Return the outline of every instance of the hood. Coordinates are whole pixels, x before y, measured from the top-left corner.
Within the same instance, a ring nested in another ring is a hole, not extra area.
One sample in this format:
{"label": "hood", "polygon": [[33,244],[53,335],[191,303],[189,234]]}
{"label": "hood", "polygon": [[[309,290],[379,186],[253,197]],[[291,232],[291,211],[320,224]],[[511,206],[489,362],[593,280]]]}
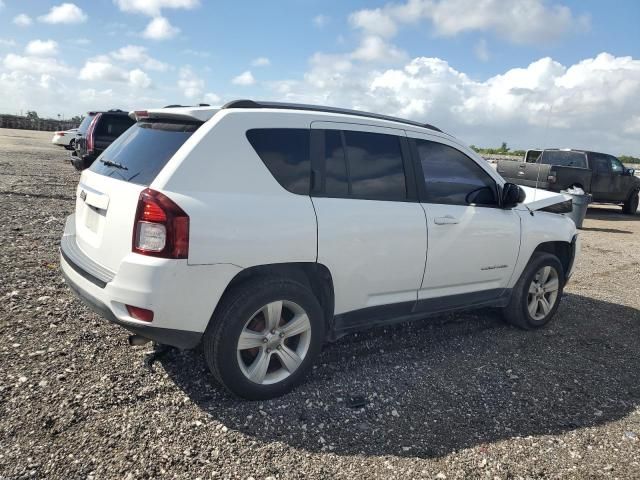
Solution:
{"label": "hood", "polygon": [[539,189],[531,188],[533,187],[519,186],[525,191],[526,195],[525,199],[522,205],[526,205],[531,211],[545,208],[555,204],[561,203],[573,199],[570,195]]}

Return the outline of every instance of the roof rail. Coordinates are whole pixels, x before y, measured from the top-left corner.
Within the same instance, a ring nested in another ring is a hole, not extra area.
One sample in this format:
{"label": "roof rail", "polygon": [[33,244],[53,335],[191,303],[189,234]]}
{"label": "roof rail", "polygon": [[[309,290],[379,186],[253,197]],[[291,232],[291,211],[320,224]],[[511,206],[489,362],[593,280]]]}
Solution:
{"label": "roof rail", "polygon": [[222,109],[243,108],[257,108],[282,109],[311,111],[344,114],[391,121],[429,129],[434,131],[443,132],[440,129],[432,125],[415,121],[384,115],[357,110],[334,107],[303,104],[263,101],[256,101],[245,99],[234,100],[227,103],[221,107]]}

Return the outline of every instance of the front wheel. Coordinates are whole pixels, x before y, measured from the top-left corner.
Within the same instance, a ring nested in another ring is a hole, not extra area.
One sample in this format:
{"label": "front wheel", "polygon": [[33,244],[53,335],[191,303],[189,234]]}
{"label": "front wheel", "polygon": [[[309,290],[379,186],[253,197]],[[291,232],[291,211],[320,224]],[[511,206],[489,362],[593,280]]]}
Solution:
{"label": "front wheel", "polygon": [[623,206],[623,212],[626,214],[633,215],[637,212],[639,204],[640,199],[639,198],[639,192],[636,190],[631,194]]}
{"label": "front wheel", "polygon": [[553,254],[539,252],[534,254],[513,290],[510,302],[503,312],[505,319],[513,325],[523,329],[531,329],[543,327],[551,321],[559,306],[563,291],[564,283],[564,269],[558,258]]}
{"label": "front wheel", "polygon": [[279,396],[289,391],[302,380],[310,368],[324,341],[324,321],[322,308],[314,295],[305,285],[289,279],[267,278],[258,278],[244,284],[230,292],[216,312],[204,336],[203,346],[206,362],[217,380],[228,390],[234,394],[250,400],[261,400]]}

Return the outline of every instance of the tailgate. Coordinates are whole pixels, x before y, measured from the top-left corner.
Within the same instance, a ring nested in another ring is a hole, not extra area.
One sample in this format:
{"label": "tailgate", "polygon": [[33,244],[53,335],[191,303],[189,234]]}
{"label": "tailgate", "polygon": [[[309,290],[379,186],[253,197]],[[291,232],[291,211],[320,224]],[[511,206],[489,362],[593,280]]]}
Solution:
{"label": "tailgate", "polygon": [[551,165],[509,161],[498,161],[497,171],[502,177],[511,182],[521,185],[540,188],[549,188],[548,178],[551,170]]}
{"label": "tailgate", "polygon": [[144,186],[112,178],[89,171],[85,171],[82,175],[76,194],[76,206],[75,217],[77,246],[91,259],[101,265],[113,271],[117,271],[121,261],[132,249],[132,242],[133,224],[140,192],[145,188]]}

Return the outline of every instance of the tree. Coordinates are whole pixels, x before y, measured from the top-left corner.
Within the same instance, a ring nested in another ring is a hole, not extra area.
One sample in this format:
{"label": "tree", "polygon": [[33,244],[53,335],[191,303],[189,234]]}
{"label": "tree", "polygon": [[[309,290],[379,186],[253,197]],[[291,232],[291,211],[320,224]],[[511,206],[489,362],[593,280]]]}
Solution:
{"label": "tree", "polygon": [[31,121],[35,121],[39,120],[39,117],[36,111],[27,111],[26,114],[26,118]]}
{"label": "tree", "polygon": [[502,142],[500,149],[501,152],[504,153],[508,152],[509,150],[509,149],[506,142]]}

